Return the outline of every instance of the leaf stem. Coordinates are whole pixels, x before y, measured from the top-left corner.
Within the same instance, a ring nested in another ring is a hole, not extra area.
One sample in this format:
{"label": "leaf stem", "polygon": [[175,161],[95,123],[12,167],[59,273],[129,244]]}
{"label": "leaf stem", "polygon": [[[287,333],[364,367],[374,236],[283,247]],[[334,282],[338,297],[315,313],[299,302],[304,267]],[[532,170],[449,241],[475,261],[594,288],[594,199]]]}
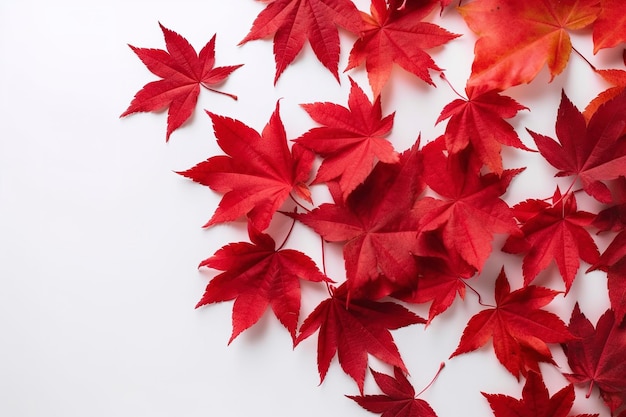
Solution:
{"label": "leaf stem", "polygon": [[578,55],[591,67],[593,71],[597,71],[597,68],[583,55],[574,47],[572,45],[572,50]]}
{"label": "leaf stem", "polygon": [[289,196],[294,203],[299,207],[308,213],[312,211],[301,204],[301,203],[297,201],[297,199],[292,195],[294,194],[290,193]]}
{"label": "leaf stem", "polygon": [[438,377],[444,367],[445,367],[445,363],[443,362],[441,362],[438,370],[435,375],[426,387],[423,388],[420,392],[415,395],[415,398],[419,397],[422,393],[423,393],[429,388],[430,388]]}
{"label": "leaf stem", "polygon": [[[285,245],[293,230],[296,222],[296,220],[294,217],[293,220],[289,230],[282,243],[276,250],[276,252],[280,251]],[[297,209],[298,208],[294,209],[294,213],[297,213]]]}
{"label": "leaf stem", "polygon": [[201,83],[203,87],[204,87],[208,90],[213,92],[227,96],[231,98],[236,101],[238,100],[238,96],[236,96],[236,95],[224,92],[214,89],[203,83]]}
{"label": "leaf stem", "polygon": [[441,72],[440,73],[440,78],[443,79],[447,83],[454,93],[462,99],[466,101],[470,101],[469,100],[458,92],[451,83],[448,79],[443,71]]}
{"label": "leaf stem", "polygon": [[482,307],[496,308],[496,306],[488,304],[483,303],[481,295],[480,295],[476,289],[475,289],[465,281],[463,281],[464,285],[477,295],[479,305],[484,306]]}
{"label": "leaf stem", "polygon": [[587,393],[586,394],[586,398],[590,398],[594,385],[594,380],[591,380],[589,389]]}

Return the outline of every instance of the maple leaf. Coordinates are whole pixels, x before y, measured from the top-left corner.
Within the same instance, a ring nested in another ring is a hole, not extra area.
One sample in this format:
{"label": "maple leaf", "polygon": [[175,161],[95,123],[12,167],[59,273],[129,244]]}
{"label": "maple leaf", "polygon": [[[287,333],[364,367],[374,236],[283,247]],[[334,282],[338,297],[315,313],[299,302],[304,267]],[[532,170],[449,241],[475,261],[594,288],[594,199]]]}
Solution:
{"label": "maple leaf", "polygon": [[603,399],[612,412],[618,409],[626,400],[626,358],[623,353],[626,348],[626,327],[620,327],[616,321],[613,311],[609,309],[599,318],[595,328],[581,311],[577,302],[570,318],[569,329],[578,339],[567,342],[563,346],[572,373],[564,373],[565,377],[571,382],[577,384],[583,384],[590,383],[588,397],[594,386],[598,388]]}
{"label": "maple leaf", "polygon": [[359,33],[362,25],[359,13],[352,1],[346,0],[276,0],[269,3],[263,11],[257,16],[249,32],[240,44],[274,35],[274,51],[276,66],[275,84],[288,65],[292,63],[303,47],[304,42],[308,39],[315,54],[319,60],[338,80],[338,67],[340,47],[339,36],[336,26],[341,26],[354,33]]}
{"label": "maple leaf", "polygon": [[621,137],[626,125],[626,90],[597,109],[587,125],[582,114],[571,102],[563,91],[556,122],[556,132],[558,143],[553,139],[528,130],[537,145],[539,151],[550,164],[560,170],[555,176],[565,176],[576,175],[581,181],[583,188],[587,193],[601,202],[608,203],[612,202],[611,192],[603,182],[616,179],[620,176],[626,175],[626,141]]}
{"label": "maple leaf", "polygon": [[581,258],[592,265],[598,261],[599,253],[596,245],[585,227],[591,225],[595,217],[594,214],[578,210],[575,196],[572,192],[562,196],[557,186],[553,199],[552,205],[542,200],[528,200],[513,207],[514,214],[522,223],[521,229],[524,237],[512,236],[508,238],[502,250],[509,253],[527,253],[522,264],[525,286],[533,281],[539,273],[544,269],[554,260],[565,283],[566,293],[569,291],[579,268]]}
{"label": "maple leaf", "polygon": [[[626,89],[626,71],[614,69],[604,70],[595,69],[595,72],[601,76],[604,80],[613,85],[613,87],[611,87],[597,95],[587,106],[583,112],[586,121],[590,121],[591,117],[598,109],[601,105],[616,97]],[[623,59],[626,66],[626,49],[623,53]],[[623,133],[626,134],[626,127]]]}
{"label": "maple leaf", "polygon": [[294,190],[300,198],[310,201],[310,193],[305,183],[309,177],[314,157],[313,153],[296,144],[289,151],[285,131],[279,113],[279,103],[277,102],[275,110],[266,126],[261,134],[239,121],[207,112],[212,120],[218,145],[228,156],[214,156],[179,174],[189,178],[218,192],[225,193],[217,209],[205,227],[220,223],[234,220],[246,214],[255,228],[261,231],[267,229],[274,214]]}
{"label": "maple leaf", "polygon": [[424,165],[429,167],[424,173],[424,179],[430,188],[446,200],[437,199],[433,197],[425,197],[416,202],[414,210],[419,218],[420,233],[441,229],[444,245],[450,251],[457,253],[471,266],[480,271],[492,249],[491,244],[494,233],[503,233],[520,234],[519,230],[508,205],[499,198],[506,190],[511,180],[520,170],[504,170],[501,177],[493,173],[482,175],[476,170],[475,163],[467,163],[466,153],[444,155],[443,143],[440,139],[423,147]]}
{"label": "maple leaf", "polygon": [[311,118],[325,127],[313,128],[294,141],[324,157],[313,184],[331,181],[337,179],[344,199],[368,176],[377,160],[390,164],[399,162],[399,158],[392,145],[384,138],[390,131],[393,125],[394,113],[382,117],[380,96],[372,104],[361,88],[350,78],[351,86],[348,104],[349,108],[330,103],[314,103],[301,105]]}
{"label": "maple leaf", "polygon": [[599,0],[527,0],[523,1],[477,0],[458,8],[469,28],[479,36],[475,46],[475,57],[468,86],[486,90],[503,90],[516,85],[532,81],[542,68],[547,64],[552,79],[566,68],[572,48],[568,30],[582,29],[592,24],[600,11]]}
{"label": "maple leaf", "polygon": [[407,372],[405,365],[389,331],[414,324],[425,323],[425,320],[398,304],[391,302],[381,302],[352,298],[348,301],[347,285],[343,284],[332,292],[331,297],[321,302],[305,320],[302,325],[296,341],[296,345],[319,329],[317,357],[319,374],[323,382],[329,368],[332,359],[336,354],[343,371],[355,381],[362,393],[369,353],[380,360]]}
{"label": "maple leaf", "polygon": [[431,23],[421,22],[433,9],[437,2],[433,0],[429,0],[416,3],[414,8],[408,2],[402,10],[387,5],[385,0],[372,0],[371,7],[371,16],[363,13],[364,27],[361,36],[355,43],[350,53],[349,60],[346,71],[358,67],[364,62],[366,67],[370,84],[375,97],[379,95],[389,78],[394,63],[417,76],[429,84],[434,85],[428,70],[442,71],[424,50],[442,45],[459,36]]}
{"label": "maple leaf", "polygon": [[363,408],[374,413],[380,413],[382,417],[437,417],[434,411],[426,401],[416,398],[415,390],[399,367],[394,367],[394,377],[381,373],[375,371],[370,369],[375,381],[385,395],[365,395],[355,396],[347,395],[347,397],[353,400]]}
{"label": "maple leaf", "polygon": [[622,0],[600,0],[601,10],[599,15],[593,26],[594,55],[601,49],[614,47],[621,43],[626,42],[626,14],[624,11],[624,4]]}
{"label": "maple leaf", "polygon": [[495,283],[495,307],[482,310],[470,319],[464,331],[457,348],[451,357],[476,350],[488,342],[492,337],[495,354],[501,364],[513,375],[518,378],[520,373],[526,374],[529,369],[539,372],[538,362],[554,363],[547,343],[560,343],[572,340],[573,336],[562,321],[554,314],[541,309],[550,303],[559,292],[547,288],[530,285],[512,292],[503,267]]}
{"label": "maple leaf", "polygon": [[[574,386],[570,384],[560,390],[551,397],[541,375],[535,372],[529,372],[523,388],[521,399],[516,399],[512,397],[500,394],[489,394],[482,392],[482,395],[488,400],[495,417],[507,417],[511,416],[522,417],[566,417],[571,409],[575,398]],[[577,417],[597,417],[599,414],[586,414],[574,416]]]}
{"label": "maple leaf", "polygon": [[213,90],[210,86],[221,83],[234,71],[243,65],[215,67],[215,34],[198,54],[184,37],[173,31],[166,28],[159,23],[164,35],[167,50],[140,48],[129,45],[150,71],[163,79],[146,84],[135,96],[128,107],[120,117],[126,116],[136,112],[148,112],[157,111],[169,106],[167,125],[166,142],[174,131],[187,121],[194,111],[200,91],[200,85],[211,91],[227,95],[236,99],[236,96]]}
{"label": "maple leaf", "polygon": [[248,231],[251,243],[246,242],[232,243],[222,247],[214,255],[200,263],[200,267],[207,267],[223,271],[209,282],[203,295],[196,308],[212,303],[234,300],[232,316],[233,330],[229,344],[241,333],[256,323],[261,317],[267,308],[271,307],[275,315],[291,335],[294,343],[300,308],[300,279],[315,282],[330,281],[327,277],[319,271],[313,260],[301,252],[295,250],[276,248],[275,242],[270,235],[261,233],[249,224]]}
{"label": "maple leaf", "polygon": [[450,153],[458,153],[466,148],[471,144],[481,161],[497,174],[501,174],[503,170],[501,156],[501,144],[529,150],[522,142],[512,126],[503,119],[515,117],[517,111],[528,109],[510,97],[501,95],[496,91],[476,92],[480,90],[472,88],[466,88],[468,99],[457,99],[445,106],[436,122],[437,123],[449,118],[445,133],[446,147]]}
{"label": "maple leaf", "polygon": [[589,268],[589,271],[598,269],[607,272],[609,297],[611,303],[611,307],[615,314],[617,322],[622,322],[626,316],[626,230],[622,230],[613,240],[593,266]]}
{"label": "maple leaf", "polygon": [[416,143],[412,148],[401,154],[399,163],[395,164],[378,163],[364,183],[351,193],[345,203],[341,200],[333,204],[326,203],[308,213],[293,215],[300,221],[311,228],[328,242],[346,242],[343,249],[347,280],[347,288],[351,294],[373,298],[382,297],[411,284],[416,274],[416,264],[413,254],[417,239],[417,217],[413,216],[411,210],[414,202],[424,187],[420,176],[421,166],[421,154]]}

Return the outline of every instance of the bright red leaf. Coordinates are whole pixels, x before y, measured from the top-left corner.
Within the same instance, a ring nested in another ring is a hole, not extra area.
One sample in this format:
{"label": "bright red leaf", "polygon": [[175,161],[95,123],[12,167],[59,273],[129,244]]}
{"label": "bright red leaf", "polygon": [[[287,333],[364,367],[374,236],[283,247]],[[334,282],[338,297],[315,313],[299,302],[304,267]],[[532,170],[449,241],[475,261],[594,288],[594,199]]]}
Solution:
{"label": "bright red leaf", "polygon": [[556,121],[556,134],[559,142],[547,137],[528,130],[536,143],[540,152],[550,164],[559,170],[556,176],[565,176],[576,175],[581,181],[584,190],[599,201],[606,203],[612,202],[611,192],[603,182],[626,175],[626,141],[622,137],[626,124],[626,90],[597,109],[587,125],[582,114],[563,93]]}
{"label": "bright red leaf", "polygon": [[167,50],[140,48],[129,45],[150,71],[163,79],[147,84],[137,93],[126,110],[120,117],[126,116],[136,112],[148,112],[157,111],[169,106],[168,114],[166,140],[169,140],[171,133],[187,121],[194,111],[200,91],[200,84],[211,91],[218,92],[210,87],[224,81],[231,73],[242,65],[215,67],[215,36],[206,44],[198,54],[185,38],[159,24],[163,32]]}
{"label": "bright red leaf", "polygon": [[257,16],[250,31],[240,43],[266,38],[274,35],[274,51],[276,67],[275,83],[288,65],[292,63],[308,39],[315,54],[321,63],[338,79],[338,67],[340,47],[339,36],[336,26],[341,26],[350,31],[358,34],[363,26],[358,11],[352,1],[348,0],[276,0],[269,3],[263,11]]}
{"label": "bright red leaf", "polygon": [[425,323],[425,320],[398,304],[390,302],[378,302],[352,298],[348,299],[348,292],[345,284],[334,290],[331,297],[321,302],[305,320],[301,328],[296,344],[307,338],[319,329],[317,362],[320,376],[323,382],[332,360],[336,354],[343,371],[355,380],[362,393],[369,353],[384,362],[408,372],[389,331],[414,324]]}
{"label": "bright red leaf", "polygon": [[600,257],[595,265],[590,268],[590,270],[600,269],[607,272],[608,278],[608,288],[611,305],[616,317],[617,322],[622,322],[626,316],[626,230],[622,230],[613,240]]}
{"label": "bright red leaf", "polygon": [[457,348],[451,357],[476,350],[492,339],[495,353],[500,363],[514,376],[519,377],[520,373],[525,375],[530,370],[539,372],[538,362],[554,363],[547,343],[560,343],[572,340],[572,336],[563,322],[554,314],[542,309],[551,302],[559,292],[547,288],[530,285],[512,292],[503,268],[495,282],[495,307],[482,310],[470,319],[464,331]]}
{"label": "bright red leaf", "polygon": [[218,145],[228,156],[214,156],[180,174],[221,193],[225,193],[218,207],[205,227],[224,222],[235,220],[246,214],[255,228],[262,231],[268,227],[274,214],[293,191],[302,198],[310,202],[310,193],[305,183],[309,178],[314,156],[311,152],[296,144],[289,151],[285,131],[279,113],[279,103],[261,134],[239,121],[210,113]]}
{"label": "bright red leaf", "polygon": [[626,397],[626,348],[626,327],[618,325],[612,310],[608,310],[600,317],[595,328],[576,304],[570,319],[569,329],[578,339],[570,341],[563,345],[572,373],[564,374],[571,383],[582,384],[590,383],[589,395],[594,386],[598,388],[603,399],[612,412],[616,410],[625,403]]}
{"label": "bright red leaf", "polygon": [[366,67],[370,84],[375,97],[379,95],[387,82],[394,63],[398,64],[405,70],[414,74],[429,84],[434,85],[428,70],[442,71],[424,50],[440,46],[459,36],[448,31],[434,24],[421,21],[431,13],[438,1],[433,0],[427,0],[419,2],[408,3],[400,10],[394,6],[397,2],[389,6],[384,0],[372,0],[371,7],[371,15],[362,13],[365,27],[360,38],[356,42],[351,51],[346,71],[359,66],[364,62]]}
{"label": "bright red leaf", "polygon": [[[593,115],[601,105],[619,95],[626,89],[626,70],[609,69],[607,70],[596,70],[595,72],[601,76],[604,80],[613,85],[613,86],[604,91],[599,94],[588,104],[583,113],[585,120],[589,121]],[[626,63],[626,51],[625,49],[623,54],[625,65]],[[626,135],[626,130],[622,133]]]}
{"label": "bright red leaf", "polygon": [[626,11],[623,0],[600,0],[601,10],[599,15],[593,27],[594,54],[604,48],[612,48],[622,43],[626,42]]}
{"label": "bright red leaf", "polygon": [[295,343],[295,337],[300,309],[300,279],[315,282],[329,281],[309,257],[301,252],[294,250],[277,248],[271,236],[259,232],[249,225],[248,231],[252,243],[242,242],[229,244],[221,248],[211,257],[201,262],[200,267],[207,267],[223,271],[209,282],[202,298],[196,307],[212,303],[234,300],[232,319],[233,331],[229,343],[259,320],[268,307],[271,307],[275,315],[290,333]]}
{"label": "bright red leaf", "polygon": [[[540,374],[533,372],[529,372],[522,393],[522,398],[518,399],[508,396],[500,394],[492,394],[482,393],[484,397],[488,400],[495,417],[567,417],[569,412],[572,408],[575,397],[574,387],[571,384],[563,388],[551,397]],[[599,414],[580,414],[574,417],[597,417]]]}
{"label": "bright red leaf", "polygon": [[467,99],[457,99],[445,106],[436,122],[437,123],[449,118],[445,133],[446,149],[452,153],[458,153],[471,145],[481,161],[492,171],[498,174],[502,174],[501,144],[526,150],[530,150],[522,143],[512,125],[503,120],[516,116],[517,112],[526,108],[510,97],[501,95],[497,91],[479,92],[473,88],[466,88]]}
{"label": "bright red leaf", "polygon": [[301,105],[311,118],[324,127],[312,128],[295,141],[321,155],[324,160],[313,183],[320,183],[337,180],[342,192],[344,200],[358,185],[362,183],[372,170],[375,162],[380,161],[391,164],[399,161],[398,155],[391,144],[385,139],[393,125],[394,114],[382,117],[380,97],[376,98],[373,105],[363,91],[351,78],[351,88],[347,108],[333,103],[317,103]]}
{"label": "bright red leaf", "polygon": [[494,90],[504,90],[512,86],[532,81],[542,68],[547,64],[552,79],[566,68],[572,48],[568,30],[582,29],[592,24],[600,11],[599,0],[535,0],[513,1],[491,0],[475,0],[464,5],[458,9],[470,29],[479,36],[475,46],[475,57],[468,85],[485,91]]}
{"label": "bright red leaf", "polygon": [[554,260],[565,283],[566,293],[570,289],[579,268],[581,258],[592,265],[598,261],[599,253],[595,243],[585,227],[591,225],[595,217],[592,213],[577,210],[576,198],[572,192],[562,196],[557,187],[552,199],[554,203],[550,204],[542,200],[528,200],[513,207],[514,214],[522,224],[523,237],[512,236],[506,241],[502,250],[509,253],[526,253],[522,266],[525,286],[533,281],[539,273],[547,267]]}

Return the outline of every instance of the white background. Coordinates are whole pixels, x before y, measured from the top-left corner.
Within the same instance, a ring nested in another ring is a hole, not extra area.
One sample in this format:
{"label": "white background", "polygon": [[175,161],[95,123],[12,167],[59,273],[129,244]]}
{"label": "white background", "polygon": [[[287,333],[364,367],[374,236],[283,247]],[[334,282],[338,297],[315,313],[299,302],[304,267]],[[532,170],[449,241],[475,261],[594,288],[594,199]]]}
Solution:
{"label": "white background", "polygon": [[[202,229],[221,197],[173,173],[219,153],[205,109],[238,119],[260,131],[281,97],[281,115],[290,138],[295,138],[314,125],[298,104],[325,100],[346,105],[349,83],[342,73],[340,86],[316,59],[308,46],[273,87],[274,65],[271,40],[237,46],[264,5],[253,1],[119,1],[96,2],[8,0],[0,3],[0,415],[12,417],[145,416],[365,416],[370,414],[343,396],[359,392],[334,359],[325,382],[318,387],[315,335],[293,350],[288,334],[269,313],[229,346],[231,302],[193,310],[213,272],[196,270],[196,265],[226,243],[247,240],[242,222]],[[497,362],[490,346],[448,361],[470,316],[481,309],[475,296],[469,292],[465,303],[458,301],[426,329],[416,325],[393,333],[417,390],[427,384],[443,360],[448,364],[436,382],[423,396],[441,417],[492,415],[480,391],[521,397],[521,385]],[[119,120],[136,91],[155,78],[126,45],[165,48],[157,21],[185,36],[198,51],[217,31],[217,65],[245,64],[220,89],[239,95],[238,101],[203,90],[194,117],[165,143],[166,113],[135,115]],[[396,68],[383,95],[384,114],[396,111],[395,127],[389,138],[399,151],[409,147],[421,131],[423,141],[433,140],[446,126],[433,124],[444,105],[457,97],[433,72],[437,89]],[[531,85],[517,87],[506,92],[531,109],[512,120],[525,144],[534,147],[524,127],[552,136],[561,87],[581,110],[605,86],[579,57],[573,55],[568,69],[551,83],[545,69]],[[448,9],[441,20],[436,12],[428,19],[464,36],[430,52],[460,92],[470,72],[474,39],[454,9]],[[553,170],[536,154],[510,149],[504,151],[505,167],[529,166],[513,183],[505,199],[512,204],[531,197],[546,198],[554,192]],[[577,298],[593,323],[608,306],[603,274],[580,275],[566,299],[560,296],[549,307],[566,321]],[[496,248],[481,277],[471,281],[488,303],[492,301],[492,284],[503,263],[515,289],[521,285],[519,257],[499,253],[502,237],[496,237]],[[618,67],[621,51],[604,51],[593,57],[589,32],[574,35],[574,45],[600,67]],[[321,261],[319,239],[299,224],[288,244]],[[609,416],[595,393],[587,400],[579,388],[573,414],[602,411],[601,417]],[[343,273],[339,249],[328,249],[328,273],[339,282]],[[302,317],[309,313],[323,295],[305,285]],[[563,290],[556,268],[549,268],[535,283]],[[552,394],[567,383],[552,367],[543,367]],[[341,69],[345,67],[353,37],[342,31]],[[279,218],[269,230],[281,242],[286,227]],[[370,95],[365,73],[361,68],[350,73]],[[558,346],[553,347],[556,360],[566,371],[567,365]],[[366,393],[379,392],[368,375]],[[390,372],[382,363],[370,361],[375,370]],[[427,305],[414,310],[426,316]],[[323,199],[323,189],[317,186],[316,196]],[[570,180],[558,179],[563,190]]]}

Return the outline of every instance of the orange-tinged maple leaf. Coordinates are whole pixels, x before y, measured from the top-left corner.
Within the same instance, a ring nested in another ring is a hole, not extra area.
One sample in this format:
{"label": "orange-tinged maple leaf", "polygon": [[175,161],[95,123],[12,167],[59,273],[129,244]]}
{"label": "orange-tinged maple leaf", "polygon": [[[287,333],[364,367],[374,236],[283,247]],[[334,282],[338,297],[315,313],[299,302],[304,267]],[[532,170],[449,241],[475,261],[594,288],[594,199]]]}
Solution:
{"label": "orange-tinged maple leaf", "polygon": [[585,28],[594,22],[600,10],[599,0],[534,0],[514,1],[492,0],[476,0],[458,8],[470,29],[479,36],[475,46],[475,57],[468,85],[486,90],[503,90],[516,85],[532,81],[542,68],[547,64],[552,79],[566,68],[572,47],[568,31]]}
{"label": "orange-tinged maple leaf", "polygon": [[594,55],[601,49],[614,47],[621,43],[626,42],[626,6],[623,0],[600,0],[601,10],[599,15],[593,27]]}

